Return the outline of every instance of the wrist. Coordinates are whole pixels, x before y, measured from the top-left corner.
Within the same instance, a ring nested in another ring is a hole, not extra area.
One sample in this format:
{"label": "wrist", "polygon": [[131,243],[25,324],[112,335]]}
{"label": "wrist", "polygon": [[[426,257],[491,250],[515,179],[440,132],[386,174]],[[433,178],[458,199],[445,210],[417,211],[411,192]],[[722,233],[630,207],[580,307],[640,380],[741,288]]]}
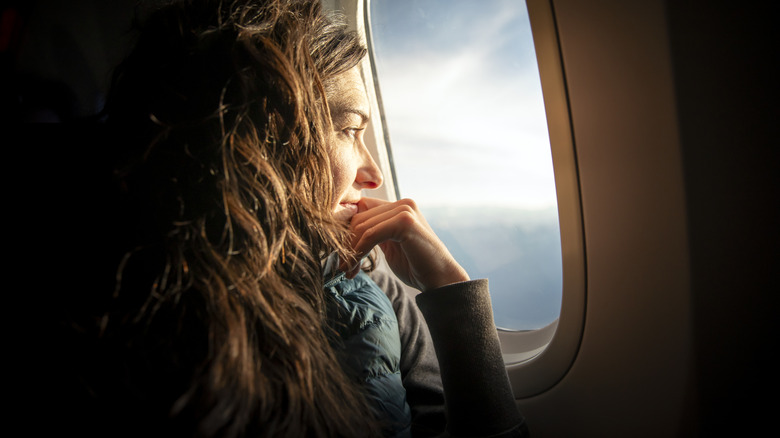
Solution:
{"label": "wrist", "polygon": [[458,265],[434,281],[427,284],[423,292],[444,287],[450,285],[463,282],[470,281],[470,278],[467,272],[459,265]]}

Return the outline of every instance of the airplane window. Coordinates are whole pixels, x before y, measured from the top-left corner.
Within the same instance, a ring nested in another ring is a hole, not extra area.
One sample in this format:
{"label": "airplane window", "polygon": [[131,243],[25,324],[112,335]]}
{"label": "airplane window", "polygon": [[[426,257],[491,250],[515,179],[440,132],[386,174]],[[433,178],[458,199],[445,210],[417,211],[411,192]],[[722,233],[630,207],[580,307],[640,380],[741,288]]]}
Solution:
{"label": "airplane window", "polygon": [[561,241],[551,152],[536,56],[525,2],[510,0],[471,1],[465,0],[374,0],[370,2],[371,42],[399,196],[415,199],[432,227],[473,278],[489,278],[496,325],[509,330],[534,330],[548,325],[559,317],[562,297]]}

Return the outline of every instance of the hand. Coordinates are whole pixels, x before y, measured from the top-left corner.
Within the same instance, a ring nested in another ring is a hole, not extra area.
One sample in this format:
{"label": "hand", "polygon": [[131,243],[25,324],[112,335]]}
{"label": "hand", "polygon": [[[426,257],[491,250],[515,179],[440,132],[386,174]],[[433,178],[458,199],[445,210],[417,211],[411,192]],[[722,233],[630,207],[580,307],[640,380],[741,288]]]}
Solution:
{"label": "hand", "polygon": [[381,248],[391,269],[405,283],[422,291],[432,289],[454,283],[469,280],[468,274],[457,262],[431,228],[412,200],[408,199],[392,202],[363,197],[358,205],[358,213],[351,218],[351,228],[353,235],[352,246],[356,254],[354,259],[343,261],[341,267],[350,279],[360,271],[359,261],[377,245]]}

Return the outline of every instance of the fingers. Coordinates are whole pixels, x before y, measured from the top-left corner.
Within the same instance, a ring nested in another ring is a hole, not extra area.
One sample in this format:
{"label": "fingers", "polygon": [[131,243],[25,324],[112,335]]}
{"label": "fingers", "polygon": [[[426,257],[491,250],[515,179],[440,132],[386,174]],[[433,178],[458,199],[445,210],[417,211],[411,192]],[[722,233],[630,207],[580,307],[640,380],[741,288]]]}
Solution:
{"label": "fingers", "polygon": [[354,230],[355,236],[353,242],[353,247],[357,254],[363,255],[370,251],[373,247],[384,242],[403,242],[410,239],[416,234],[421,232],[420,228],[413,214],[403,208],[399,208],[382,214],[362,224]]}
{"label": "fingers", "polygon": [[352,219],[352,224],[353,226],[369,217],[371,217],[394,209],[400,206],[406,206],[417,213],[417,207],[413,200],[407,199],[403,199],[399,201],[392,202],[374,198],[362,197],[358,204],[358,212]]}
{"label": "fingers", "polygon": [[391,202],[370,198],[363,198],[359,204],[358,213],[353,216],[350,225],[353,233],[352,246],[357,258],[345,261],[341,266],[350,278],[359,272],[359,260],[377,245],[381,247],[392,270],[406,283],[422,290],[469,279],[467,273],[463,270],[431,228],[413,201],[409,199]]}
{"label": "fingers", "polygon": [[341,267],[348,275],[357,273],[359,269],[359,260],[367,254],[376,246],[388,241],[399,242],[412,239],[417,235],[432,233],[412,200],[406,200],[391,202],[368,198],[363,198],[359,205],[359,213],[352,217],[351,226],[353,234],[351,245],[355,253],[355,259],[342,261]]}
{"label": "fingers", "polygon": [[372,209],[379,206],[384,205],[392,204],[392,202],[375,198],[366,197],[362,197],[358,204],[359,208],[359,212],[366,211],[364,210]]}
{"label": "fingers", "polygon": [[[375,198],[363,197],[358,204],[358,216],[364,213],[375,213],[389,210],[397,206],[402,205],[408,206],[412,210],[419,214],[419,210],[416,203],[411,199],[406,198],[393,202]],[[366,214],[361,215],[366,217]]]}
{"label": "fingers", "polygon": [[414,201],[407,199],[395,202],[390,202],[367,198],[360,202],[366,209],[354,216],[351,223],[353,235],[352,247],[359,256],[367,254],[374,246],[387,242],[401,242],[420,237],[430,241],[438,241],[435,234],[419,211]]}
{"label": "fingers", "polygon": [[[392,227],[395,232],[402,233],[406,227],[421,225],[425,224],[421,214],[416,210],[416,206],[411,201],[407,202],[405,200],[394,203],[386,203],[378,204],[374,207],[361,213],[360,212],[354,216],[351,223],[351,227],[354,234],[353,245],[354,249],[359,250],[360,248],[354,245],[358,243],[368,231],[369,235],[371,230],[381,224],[386,223]],[[383,240],[387,240],[398,236],[385,234]]]}

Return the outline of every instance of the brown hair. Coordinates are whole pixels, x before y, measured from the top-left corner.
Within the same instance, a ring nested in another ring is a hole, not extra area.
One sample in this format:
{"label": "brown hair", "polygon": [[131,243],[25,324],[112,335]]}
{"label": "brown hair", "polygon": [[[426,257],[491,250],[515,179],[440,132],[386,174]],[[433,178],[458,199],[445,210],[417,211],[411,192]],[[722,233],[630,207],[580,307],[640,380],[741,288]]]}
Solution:
{"label": "brown hair", "polygon": [[356,65],[367,51],[340,21],[326,18],[317,0],[233,1],[190,0],[175,2],[153,12],[144,22],[137,46],[117,71],[107,107],[108,121],[117,133],[121,159],[117,171],[127,224],[122,247],[127,250],[118,270],[114,307],[109,313],[102,339],[128,350],[124,377],[149,415],[158,415],[174,430],[200,436],[367,436],[378,431],[357,386],[346,377],[327,338],[321,258],[334,251],[346,252],[346,228],[331,218],[332,183],[326,143],[332,132],[323,83]]}

